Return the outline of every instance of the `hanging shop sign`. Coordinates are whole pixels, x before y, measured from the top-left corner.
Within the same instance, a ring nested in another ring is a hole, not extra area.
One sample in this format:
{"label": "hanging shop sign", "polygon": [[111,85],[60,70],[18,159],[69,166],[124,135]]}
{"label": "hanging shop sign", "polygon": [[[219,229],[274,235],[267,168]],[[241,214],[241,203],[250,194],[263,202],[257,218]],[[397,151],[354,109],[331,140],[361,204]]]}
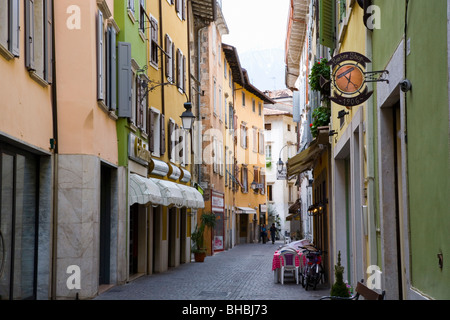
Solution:
{"label": "hanging shop sign", "polygon": [[142,139],[131,133],[129,135],[129,158],[135,161],[144,165],[148,165],[149,162],[151,162],[151,152],[150,152],[148,147],[148,143]]}
{"label": "hanging shop sign", "polygon": [[[371,60],[362,54],[355,52],[344,52],[333,57],[328,63],[331,67],[332,71],[331,80],[331,95],[330,100],[338,104],[349,108],[363,104],[366,101],[373,95],[373,91],[369,91],[367,83],[384,81],[389,83],[387,78],[388,72],[387,70],[379,71],[366,71],[367,63],[371,63]],[[321,81],[321,86],[325,86],[330,81],[326,81],[322,76]]]}

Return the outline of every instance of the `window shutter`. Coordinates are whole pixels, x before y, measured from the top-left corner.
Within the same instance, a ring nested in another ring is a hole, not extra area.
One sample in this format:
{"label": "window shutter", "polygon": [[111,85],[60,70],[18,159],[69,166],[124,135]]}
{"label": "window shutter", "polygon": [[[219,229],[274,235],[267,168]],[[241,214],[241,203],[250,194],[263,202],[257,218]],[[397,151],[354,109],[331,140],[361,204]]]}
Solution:
{"label": "window shutter", "polygon": [[186,20],[186,0],[182,0],[182,9],[181,7],[182,15],[182,20]]}
{"label": "window shutter", "polygon": [[167,54],[165,57],[165,69],[166,77],[170,83],[171,80],[170,77],[171,76],[170,71],[170,67],[171,63],[170,58],[171,53],[170,40],[169,36],[166,33],[165,38],[165,50]]}
{"label": "window shutter", "polygon": [[174,153],[173,152],[173,137],[174,123],[171,121],[169,121],[169,125],[168,140],[168,147],[169,155],[168,153],[169,159],[169,160],[173,160]]}
{"label": "window shutter", "polygon": [[35,65],[34,42],[34,0],[25,0],[25,21],[26,19],[25,28],[25,50],[26,54],[25,59],[26,67],[30,70],[35,70]]}
{"label": "window shutter", "polygon": [[20,45],[19,47],[20,39],[20,0],[11,0],[10,3],[10,24],[11,22],[10,29],[10,33],[9,37],[10,41],[10,50],[15,57],[19,57],[20,53]]}
{"label": "window shutter", "polygon": [[118,90],[119,88],[118,97],[118,117],[124,117],[131,118],[132,114],[132,79],[131,56],[131,44],[124,42],[118,42]]}
{"label": "window shutter", "polygon": [[334,0],[320,0],[319,5],[319,21],[320,25],[319,28],[319,34],[320,44],[332,49],[336,48],[335,47],[334,34]]}
{"label": "window shutter", "polygon": [[181,89],[182,76],[181,69],[181,52],[178,48],[177,50],[177,63],[176,61],[177,69],[177,87]]}
{"label": "window shutter", "polygon": [[165,154],[166,150],[166,141],[165,134],[166,130],[165,129],[165,116],[166,115],[162,114],[160,116],[160,154],[161,156]]}
{"label": "window shutter", "polygon": [[177,79],[176,78],[176,54],[175,45],[172,41],[172,51],[171,55],[172,67],[171,69],[172,73],[172,83],[176,83]]}
{"label": "window shutter", "polygon": [[104,30],[103,25],[104,27],[103,13],[98,9],[97,26],[97,100],[104,100],[104,81],[103,64],[104,44]]}
{"label": "window shutter", "polygon": [[179,150],[178,153],[176,152],[178,149],[179,137],[179,133],[178,128],[179,130],[178,124],[175,123],[174,128],[175,131],[173,135],[174,137],[174,144],[173,144],[175,152],[174,153],[174,161],[177,162],[179,161]]}
{"label": "window shutter", "polygon": [[[142,129],[144,129],[143,124],[144,126],[144,105],[143,92],[141,84],[141,79],[138,75],[136,78],[137,102],[136,100],[137,106],[137,110],[138,114],[137,119],[137,126]],[[151,124],[152,126],[153,122],[153,120]]]}
{"label": "window shutter", "polygon": [[150,152],[154,152],[155,150],[154,138],[155,136],[155,113],[151,110],[150,109],[149,116],[149,138],[148,136],[149,144],[149,148]]}
{"label": "window shutter", "polygon": [[110,28],[109,37],[109,50],[110,54],[109,69],[109,88],[110,102],[109,106],[110,110],[115,111],[117,108],[117,65],[116,42],[116,31],[114,28]]}
{"label": "window shutter", "polygon": [[186,60],[186,56],[182,55],[182,87],[183,92],[186,92]]}
{"label": "window shutter", "polygon": [[45,70],[44,68],[45,75],[45,79],[50,85],[53,81],[53,12],[52,14],[53,8],[53,0],[45,0],[46,7],[45,10],[46,21],[45,30],[45,47],[44,45],[45,51]]}

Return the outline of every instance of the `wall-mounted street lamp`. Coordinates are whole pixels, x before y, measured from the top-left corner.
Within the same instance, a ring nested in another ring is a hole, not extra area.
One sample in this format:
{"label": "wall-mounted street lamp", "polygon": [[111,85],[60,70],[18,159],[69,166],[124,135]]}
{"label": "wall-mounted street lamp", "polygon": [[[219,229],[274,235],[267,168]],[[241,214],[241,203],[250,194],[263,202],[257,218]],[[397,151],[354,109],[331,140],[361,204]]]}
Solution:
{"label": "wall-mounted street lamp", "polygon": [[340,119],[344,117],[349,114],[349,112],[345,110],[342,110],[338,112],[338,114],[337,118]]}
{"label": "wall-mounted street lamp", "polygon": [[184,109],[185,107],[186,111],[184,111],[180,117],[182,119],[183,129],[190,131],[192,128],[193,123],[195,118],[195,116],[192,112],[192,106],[191,102],[187,102],[185,103],[184,104]]}
{"label": "wall-mounted street lamp", "polygon": [[284,164],[281,158],[281,154],[284,148],[290,146],[291,144],[289,143],[287,144],[281,148],[280,152],[279,153],[279,159],[277,163],[277,169],[279,174],[281,174],[282,173],[284,168]]}

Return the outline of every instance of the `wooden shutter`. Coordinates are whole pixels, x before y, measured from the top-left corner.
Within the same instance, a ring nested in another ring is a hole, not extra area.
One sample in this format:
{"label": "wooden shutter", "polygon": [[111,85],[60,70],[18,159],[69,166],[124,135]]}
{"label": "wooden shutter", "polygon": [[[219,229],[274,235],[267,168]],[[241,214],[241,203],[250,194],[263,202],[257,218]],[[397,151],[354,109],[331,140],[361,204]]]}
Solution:
{"label": "wooden shutter", "polygon": [[186,60],[186,56],[184,55],[182,55],[182,88],[183,92],[186,92]]}
{"label": "wooden shutter", "polygon": [[116,41],[116,31],[114,28],[110,28],[109,35],[109,75],[108,77],[109,81],[109,85],[108,92],[109,90],[110,101],[109,106],[110,110],[115,111],[117,108],[117,64]]}
{"label": "wooden shutter", "polygon": [[171,42],[170,38],[166,33],[165,38],[165,50],[167,54],[165,56],[165,71],[166,77],[169,82],[171,82],[171,73],[170,69],[171,63]]}
{"label": "wooden shutter", "polygon": [[177,79],[176,78],[176,54],[175,45],[172,41],[172,52],[171,56],[172,66],[171,72],[172,70],[172,83],[176,83]]}
{"label": "wooden shutter", "polygon": [[186,20],[186,0],[182,0],[181,3],[182,1],[182,9],[181,7],[182,15],[182,20]]}
{"label": "wooden shutter", "polygon": [[174,144],[173,143],[173,139],[174,123],[171,121],[169,121],[169,125],[168,140],[168,153],[169,151],[168,157],[169,155],[169,160],[174,160],[173,157],[174,156],[173,149]]}
{"label": "wooden shutter", "polygon": [[124,42],[118,42],[118,104],[118,117],[124,117],[131,118],[132,114],[132,79],[131,56],[131,44]]}
{"label": "wooden shutter", "polygon": [[165,116],[166,115],[162,114],[160,116],[160,154],[161,156],[165,154],[166,150],[166,140],[165,135],[166,131],[165,126]]}
{"label": "wooden shutter", "polygon": [[334,0],[320,0],[319,5],[319,39],[321,44],[329,48],[333,49],[335,48],[334,29],[335,31],[334,18]]}
{"label": "wooden shutter", "polygon": [[28,70],[35,71],[35,64],[34,41],[34,0],[25,0],[25,53],[26,51],[25,59],[25,63]]}
{"label": "wooden shutter", "polygon": [[15,57],[19,57],[20,53],[20,44],[19,46],[20,40],[20,0],[11,0],[10,3],[9,17],[10,23],[10,31],[9,36],[10,42],[9,49]]}
{"label": "wooden shutter", "polygon": [[45,79],[50,85],[53,81],[53,11],[53,0],[45,0],[45,15],[44,28],[45,32],[44,41],[45,62],[44,73]]}
{"label": "wooden shutter", "polygon": [[104,81],[105,77],[103,71],[103,58],[105,46],[104,43],[104,27],[103,13],[98,9],[97,24],[97,100],[104,100]]}
{"label": "wooden shutter", "polygon": [[142,129],[144,129],[144,105],[143,92],[141,84],[141,78],[138,76],[136,76],[136,87],[137,97],[136,101],[137,105],[137,126]]}
{"label": "wooden shutter", "polygon": [[149,148],[150,152],[154,152],[155,150],[155,143],[154,145],[155,139],[155,123],[156,115],[154,111],[150,110],[148,118],[149,124],[149,130],[148,134],[149,134],[148,138],[149,142]]}
{"label": "wooden shutter", "polygon": [[182,64],[181,57],[181,52],[178,48],[177,51],[177,57],[176,61],[177,71],[177,87],[181,89],[182,77],[181,67],[182,68],[181,62]]}

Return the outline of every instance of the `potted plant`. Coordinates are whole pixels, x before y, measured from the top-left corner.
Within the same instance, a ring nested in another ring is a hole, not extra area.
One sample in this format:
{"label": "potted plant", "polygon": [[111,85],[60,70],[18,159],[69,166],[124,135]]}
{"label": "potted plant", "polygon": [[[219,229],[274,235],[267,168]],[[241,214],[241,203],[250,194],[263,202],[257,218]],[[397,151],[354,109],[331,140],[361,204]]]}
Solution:
{"label": "potted plant", "polygon": [[349,290],[346,284],[343,280],[344,267],[342,266],[341,265],[341,254],[339,250],[338,257],[338,263],[335,267],[335,274],[336,280],[331,289],[330,293],[331,297],[341,297],[346,298],[350,297]]}
{"label": "potted plant", "polygon": [[315,109],[312,114],[313,121],[314,122],[310,124],[311,133],[314,138],[316,138],[318,133],[318,128],[323,126],[327,126],[330,122],[331,112],[330,108],[329,108],[322,106]]}
{"label": "potted plant", "polygon": [[194,231],[191,235],[191,239],[193,243],[191,250],[192,253],[194,253],[194,257],[196,262],[203,262],[206,256],[206,249],[204,246],[204,235],[205,227],[211,228],[211,229],[215,227],[216,221],[216,217],[214,213],[203,213],[201,217],[201,221],[200,225],[197,224]]}
{"label": "potted plant", "polygon": [[327,100],[330,96],[331,88],[330,84],[331,76],[331,69],[326,58],[322,58],[315,63],[311,70],[309,77],[309,82],[311,90],[320,92]]}

